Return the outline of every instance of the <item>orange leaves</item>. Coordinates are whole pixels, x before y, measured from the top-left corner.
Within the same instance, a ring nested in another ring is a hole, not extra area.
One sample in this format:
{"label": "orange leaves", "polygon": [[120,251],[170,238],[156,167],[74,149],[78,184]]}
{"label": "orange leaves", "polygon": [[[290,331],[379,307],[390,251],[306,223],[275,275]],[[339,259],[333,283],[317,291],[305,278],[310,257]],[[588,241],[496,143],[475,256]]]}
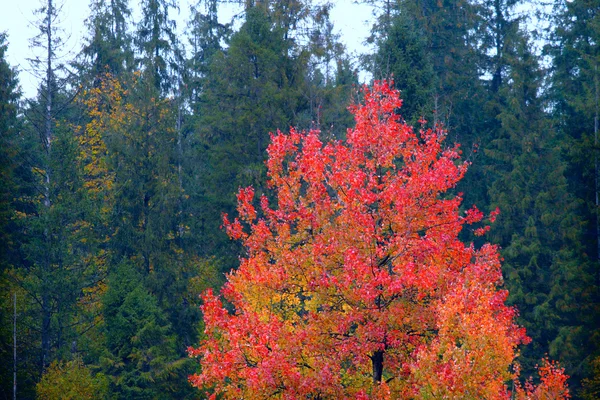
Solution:
{"label": "orange leaves", "polygon": [[542,361],[542,367],[538,366],[538,371],[541,383],[537,386],[532,383],[531,379],[521,385],[515,381],[515,399],[520,400],[552,400],[567,399],[571,398],[567,385],[568,376],[564,374],[564,369],[559,367],[555,362],[549,361],[547,358]]}
{"label": "orange leaves", "polygon": [[231,238],[242,240],[247,251],[238,270],[231,272],[222,293],[233,311],[227,311],[212,293],[205,294],[204,312],[207,338],[190,355],[200,357],[203,372],[190,378],[195,386],[227,398],[329,398],[333,399],[378,398],[509,398],[505,383],[515,376],[509,371],[516,355],[516,346],[528,340],[523,329],[514,324],[515,310],[505,305],[506,292],[498,289],[503,284],[497,247],[486,244],[478,249],[457,239],[464,225],[480,223],[485,216],[474,207],[460,216],[461,197],[448,194],[465,173],[467,164],[458,162],[458,147],[444,149],[445,133],[438,129],[415,132],[394,113],[402,105],[397,92],[384,81],[364,90],[364,103],[352,107],[357,127],[348,131],[347,142],[321,143],[318,131],[271,134],[267,165],[270,184],[275,193],[276,204],[272,205],[263,196],[260,213],[254,206],[253,188],[241,189],[238,195],[238,217],[231,223],[226,215],[223,222]]}

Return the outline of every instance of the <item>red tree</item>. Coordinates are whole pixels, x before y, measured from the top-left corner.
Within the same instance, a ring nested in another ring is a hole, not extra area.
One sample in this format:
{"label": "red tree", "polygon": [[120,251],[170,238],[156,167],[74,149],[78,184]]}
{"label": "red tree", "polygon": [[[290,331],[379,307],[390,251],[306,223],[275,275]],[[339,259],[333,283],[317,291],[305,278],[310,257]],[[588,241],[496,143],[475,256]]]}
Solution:
{"label": "red tree", "polygon": [[[222,293],[229,306],[225,307],[210,290],[203,295],[206,340],[189,354],[201,358],[201,373],[190,377],[192,384],[228,398],[338,399],[343,398],[509,398],[506,383],[516,377],[511,370],[518,345],[528,341],[524,329],[514,324],[515,310],[505,305],[507,292],[499,289],[502,279],[497,247],[487,244],[478,249],[457,239],[464,226],[481,222],[485,216],[475,208],[460,213],[461,197],[447,193],[464,175],[467,164],[459,161],[458,147],[443,148],[445,133],[441,130],[421,130],[418,135],[395,114],[401,103],[397,92],[384,82],[364,91],[364,103],[351,108],[357,127],[348,131],[346,142],[321,143],[318,131],[272,135],[267,164],[270,181],[278,203],[272,208],[263,195],[258,212],[253,205],[253,188],[240,189],[238,200],[239,219],[224,221],[230,238],[242,240],[247,251],[238,270],[231,272]],[[518,393],[523,399],[535,392],[532,386],[522,389],[517,384]],[[551,376],[563,375],[560,370],[549,368]],[[478,228],[475,233],[482,235],[487,228]]]}

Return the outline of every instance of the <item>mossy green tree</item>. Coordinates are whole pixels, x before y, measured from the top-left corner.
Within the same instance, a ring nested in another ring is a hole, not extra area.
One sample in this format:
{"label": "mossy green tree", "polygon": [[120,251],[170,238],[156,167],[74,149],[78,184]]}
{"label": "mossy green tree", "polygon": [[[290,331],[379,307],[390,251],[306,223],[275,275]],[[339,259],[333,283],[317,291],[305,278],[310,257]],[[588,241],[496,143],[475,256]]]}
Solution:
{"label": "mossy green tree", "polygon": [[53,362],[44,374],[41,380],[36,386],[37,399],[42,400],[70,400],[103,399],[107,398],[108,392],[108,381],[103,374],[93,374],[89,367],[85,366],[79,358],[65,362]]}

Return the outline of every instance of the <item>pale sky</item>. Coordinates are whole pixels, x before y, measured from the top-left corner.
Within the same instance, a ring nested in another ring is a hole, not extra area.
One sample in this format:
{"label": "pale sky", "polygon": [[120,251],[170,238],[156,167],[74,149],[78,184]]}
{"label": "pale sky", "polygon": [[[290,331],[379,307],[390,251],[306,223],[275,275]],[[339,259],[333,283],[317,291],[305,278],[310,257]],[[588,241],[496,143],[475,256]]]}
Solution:
{"label": "pale sky", "polygon": [[[36,20],[33,11],[41,6],[42,0],[0,0],[0,31],[7,31],[9,44],[7,56],[9,64],[19,70],[19,79],[25,98],[34,96],[39,80],[30,71],[30,66],[27,59],[33,57],[33,52],[30,48],[29,40],[39,32],[33,25]],[[360,53],[366,51],[364,43],[369,33],[373,18],[370,5],[356,4],[351,0],[332,0],[334,7],[332,11],[332,19],[336,33],[341,33],[341,40],[346,46],[348,53]],[[84,21],[89,15],[89,0],[54,0],[58,4],[63,3],[60,25],[64,32],[64,36],[69,38],[64,47],[63,57],[69,59],[79,52],[81,39],[86,32],[84,28]],[[182,34],[189,16],[189,5],[198,0],[179,0],[180,13],[171,15],[177,22],[178,31]],[[136,9],[140,0],[130,0],[130,5]],[[229,15],[222,17],[228,19]],[[134,11],[134,19],[137,17]]]}

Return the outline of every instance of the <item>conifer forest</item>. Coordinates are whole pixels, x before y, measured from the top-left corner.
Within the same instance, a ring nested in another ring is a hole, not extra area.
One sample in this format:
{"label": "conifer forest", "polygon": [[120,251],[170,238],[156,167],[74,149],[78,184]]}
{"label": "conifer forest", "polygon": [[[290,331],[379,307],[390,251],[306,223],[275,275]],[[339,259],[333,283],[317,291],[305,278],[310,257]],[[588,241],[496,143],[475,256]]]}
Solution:
{"label": "conifer forest", "polygon": [[[90,0],[83,41],[69,59],[61,56],[64,43],[59,0],[42,0],[36,14],[35,56],[30,62],[37,78],[37,95],[27,98],[22,92],[19,72],[7,59],[12,39],[0,28],[0,399],[600,399],[600,5],[599,0],[556,0],[545,5],[533,0],[358,0],[373,7],[367,53],[359,55],[346,51],[331,15],[332,3],[314,0],[199,0],[184,9],[177,0]],[[240,10],[231,20],[223,19],[221,7],[234,2]],[[175,11],[186,15],[185,35],[176,30]]]}

